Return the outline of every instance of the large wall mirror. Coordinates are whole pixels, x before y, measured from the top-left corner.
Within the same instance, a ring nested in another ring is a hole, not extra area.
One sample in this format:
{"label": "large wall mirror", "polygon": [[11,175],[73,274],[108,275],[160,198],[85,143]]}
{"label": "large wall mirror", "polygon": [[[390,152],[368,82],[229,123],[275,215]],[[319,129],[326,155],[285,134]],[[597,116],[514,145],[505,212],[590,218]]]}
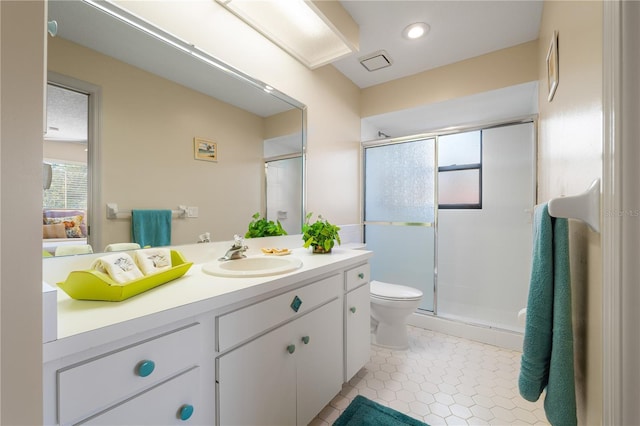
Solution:
{"label": "large wall mirror", "polygon": [[[48,37],[48,86],[47,127],[43,155],[46,179],[43,183],[43,248],[52,254],[62,246],[91,246],[93,252],[103,251],[108,245],[131,242],[131,221],[127,213],[135,209],[175,210],[175,217],[171,223],[171,243],[175,245],[194,243],[207,232],[213,241],[232,239],[234,234],[244,234],[253,214],[258,212],[272,220],[279,220],[288,233],[299,233],[304,216],[305,106],[294,99],[222,63],[196,47],[161,30],[110,3],[61,0],[49,0],[49,19],[58,22],[56,37]],[[116,218],[108,218],[107,204],[117,204],[119,213]],[[215,157],[198,154],[198,146],[215,151]],[[181,206],[187,207],[187,217],[178,217]]]}

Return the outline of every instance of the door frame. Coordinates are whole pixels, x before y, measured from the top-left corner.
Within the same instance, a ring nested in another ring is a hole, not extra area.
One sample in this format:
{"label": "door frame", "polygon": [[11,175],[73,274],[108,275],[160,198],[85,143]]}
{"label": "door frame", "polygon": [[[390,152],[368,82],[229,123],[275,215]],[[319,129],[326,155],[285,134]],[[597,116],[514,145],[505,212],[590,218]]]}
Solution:
{"label": "door frame", "polygon": [[640,266],[636,260],[638,241],[640,241],[640,224],[634,214],[640,204],[640,195],[637,190],[638,175],[636,162],[640,155],[637,141],[640,137],[640,130],[636,124],[640,108],[640,102],[637,97],[640,59],[637,55],[639,32],[636,28],[640,18],[640,4],[618,0],[603,2],[603,143],[602,220],[601,242],[602,246],[602,332],[603,338],[602,361],[602,424],[629,424],[635,422],[640,414],[640,409],[633,396],[640,387],[640,374],[635,371],[635,361],[640,354],[637,333],[637,325],[640,321],[640,313],[635,305],[639,298],[637,284],[640,280]]}

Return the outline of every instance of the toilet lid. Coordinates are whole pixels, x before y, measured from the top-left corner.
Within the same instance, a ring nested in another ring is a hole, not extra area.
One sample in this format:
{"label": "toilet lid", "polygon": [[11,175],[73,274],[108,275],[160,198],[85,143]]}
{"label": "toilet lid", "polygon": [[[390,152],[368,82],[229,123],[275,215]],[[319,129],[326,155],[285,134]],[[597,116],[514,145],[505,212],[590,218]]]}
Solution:
{"label": "toilet lid", "polygon": [[422,298],[423,294],[420,290],[411,287],[400,285],[387,283],[379,281],[371,281],[370,286],[370,292],[372,296],[384,299],[399,300],[417,300]]}

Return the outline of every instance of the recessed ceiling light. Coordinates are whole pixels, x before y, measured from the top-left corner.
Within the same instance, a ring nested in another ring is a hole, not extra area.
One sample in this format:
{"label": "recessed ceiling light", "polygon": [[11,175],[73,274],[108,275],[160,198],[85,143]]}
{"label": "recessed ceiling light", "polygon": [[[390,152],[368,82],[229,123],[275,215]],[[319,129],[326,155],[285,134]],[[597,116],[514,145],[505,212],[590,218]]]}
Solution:
{"label": "recessed ceiling light", "polygon": [[422,37],[428,33],[430,29],[429,25],[420,21],[419,23],[415,23],[411,24],[404,29],[402,33],[403,37],[410,39],[416,39]]}

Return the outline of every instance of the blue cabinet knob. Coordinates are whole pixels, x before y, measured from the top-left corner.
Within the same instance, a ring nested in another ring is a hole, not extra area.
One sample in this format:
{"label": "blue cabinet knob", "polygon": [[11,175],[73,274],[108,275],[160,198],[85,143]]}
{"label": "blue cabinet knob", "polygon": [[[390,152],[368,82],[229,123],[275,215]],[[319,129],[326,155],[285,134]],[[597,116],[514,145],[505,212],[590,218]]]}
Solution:
{"label": "blue cabinet knob", "polygon": [[364,273],[359,273],[358,276],[360,279],[364,279]]}
{"label": "blue cabinet knob", "polygon": [[293,354],[295,351],[295,345],[293,344],[291,344],[287,346],[287,350],[289,354]]}
{"label": "blue cabinet knob", "polygon": [[356,312],[356,307],[354,306],[349,309],[352,313],[354,313]]}
{"label": "blue cabinet knob", "polygon": [[194,410],[193,406],[189,404],[185,404],[180,408],[178,413],[179,415],[180,420],[185,421],[189,419],[193,414]]}
{"label": "blue cabinet knob", "polygon": [[144,360],[139,363],[137,367],[137,374],[141,377],[146,377],[150,375],[154,370],[155,368],[155,364],[153,361],[149,360]]}
{"label": "blue cabinet knob", "polygon": [[309,336],[304,336],[302,337],[302,341],[304,344],[308,344],[310,340]]}

